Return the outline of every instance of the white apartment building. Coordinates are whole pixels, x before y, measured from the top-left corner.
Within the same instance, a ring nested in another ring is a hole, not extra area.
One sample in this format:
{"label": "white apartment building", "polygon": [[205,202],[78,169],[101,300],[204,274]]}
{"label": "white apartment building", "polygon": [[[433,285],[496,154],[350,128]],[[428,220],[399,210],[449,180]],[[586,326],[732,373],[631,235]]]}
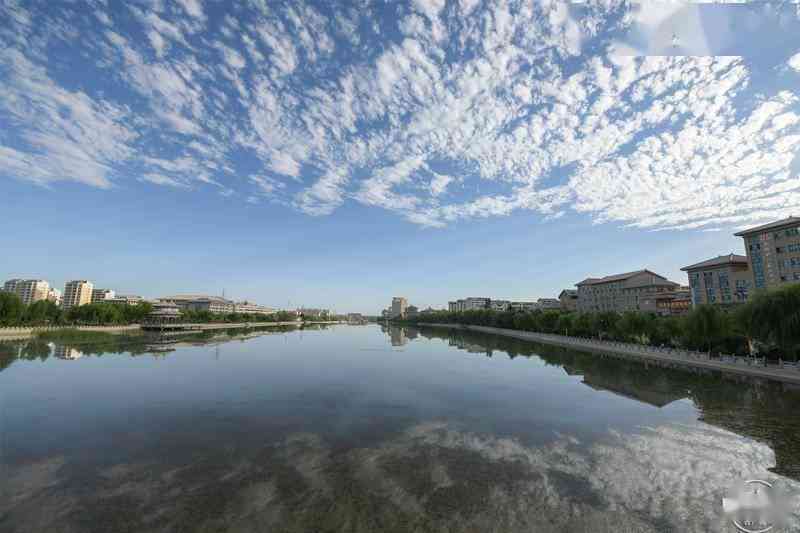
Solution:
{"label": "white apartment building", "polygon": [[270,315],[276,313],[275,309],[245,301],[243,302],[239,302],[235,304],[235,312],[245,314],[266,315]]}
{"label": "white apartment building", "polygon": [[48,300],[58,306],[61,306],[62,302],[62,292],[57,289],[50,287],[47,298]]}
{"label": "white apartment building", "polygon": [[50,289],[49,283],[45,280],[21,279],[13,279],[5,282],[3,289],[6,292],[14,293],[22,300],[23,304],[28,305],[34,302],[47,299]]}
{"label": "white apartment building", "polygon": [[115,291],[110,289],[93,289],[92,294],[91,303],[93,303],[111,300],[111,299],[115,298]]}
{"label": "white apartment building", "polygon": [[75,307],[91,303],[93,290],[94,288],[92,283],[86,280],[74,280],[66,283],[62,298],[62,308],[66,310]]}

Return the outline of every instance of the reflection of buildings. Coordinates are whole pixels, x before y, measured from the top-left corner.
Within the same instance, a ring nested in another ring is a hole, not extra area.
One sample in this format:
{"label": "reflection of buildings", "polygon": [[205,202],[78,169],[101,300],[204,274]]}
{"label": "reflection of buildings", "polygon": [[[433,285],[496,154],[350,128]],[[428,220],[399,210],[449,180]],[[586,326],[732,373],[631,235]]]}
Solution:
{"label": "reflection of buildings", "polygon": [[636,401],[659,407],[684,398],[690,398],[697,408],[699,421],[767,444],[775,453],[775,467],[771,469],[777,474],[800,480],[800,415],[800,392],[775,383],[751,381],[738,382],[707,373],[664,368],[623,359],[605,358],[593,354],[579,353],[566,349],[471,332],[425,328],[422,332],[425,337],[447,339],[450,345],[473,352],[491,352],[491,348],[505,352],[511,357],[516,353],[534,353],[548,364],[561,366],[569,376],[583,375],[583,384],[598,390],[606,390]]}
{"label": "reflection of buildings", "polygon": [[405,335],[405,329],[396,327],[389,328],[390,340],[392,346],[403,346],[409,342]]}
{"label": "reflection of buildings", "polygon": [[75,360],[83,357],[83,353],[75,348],[65,345],[56,345],[53,350],[54,356],[60,359],[71,360]]}
{"label": "reflection of buildings", "polygon": [[610,375],[584,374],[583,383],[595,390],[606,390],[622,396],[660,408],[686,396],[685,391],[673,390],[665,379],[660,379],[644,385],[625,379],[621,379],[617,376]]}

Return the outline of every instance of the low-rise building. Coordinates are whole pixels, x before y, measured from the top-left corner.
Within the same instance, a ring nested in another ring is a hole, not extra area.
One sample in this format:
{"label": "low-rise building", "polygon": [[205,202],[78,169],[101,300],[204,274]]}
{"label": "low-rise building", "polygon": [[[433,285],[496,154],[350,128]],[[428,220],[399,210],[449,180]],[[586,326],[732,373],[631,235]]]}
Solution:
{"label": "low-rise building", "polygon": [[560,292],[558,299],[560,303],[560,308],[565,311],[569,312],[578,310],[577,309],[578,294],[577,290],[571,289],[565,289]]}
{"label": "low-rise building", "polygon": [[406,318],[414,318],[418,316],[419,314],[419,308],[413,305],[409,305],[406,309],[406,310],[405,314]]}
{"label": "low-rise building", "polygon": [[539,298],[537,301],[537,305],[538,309],[543,310],[561,310],[561,303],[559,299],[549,298]]}
{"label": "low-rise building", "polygon": [[206,311],[215,314],[227,314],[235,312],[235,304],[234,302],[221,297],[205,295],[178,295],[159,298],[159,301],[173,304],[183,311],[196,311],[194,312]]}
{"label": "low-rise building", "polygon": [[598,312],[611,311],[615,312],[638,311],[657,313],[656,296],[660,293],[675,290],[679,285],[647,269],[613,275],[600,278],[588,278],[578,283],[578,296],[577,309],[582,312]]}
{"label": "low-rise building", "polygon": [[145,321],[151,323],[167,323],[179,321],[182,317],[180,307],[172,302],[159,301],[151,303],[152,309],[146,316]]}
{"label": "low-rise building", "polygon": [[332,313],[328,309],[310,308],[302,308],[298,310],[300,315],[304,318],[309,319],[329,319]]}
{"label": "low-rise building", "polygon": [[729,305],[747,302],[752,290],[753,279],[747,257],[732,253],[727,255],[723,255],[684,267],[680,270],[687,272],[691,294],[692,305],[711,304]]}
{"label": "low-rise building", "polygon": [[656,302],[657,314],[664,316],[681,316],[689,313],[692,306],[690,287],[681,287],[673,291],[658,293],[655,298]]}
{"label": "low-rise building", "polygon": [[114,290],[108,289],[93,289],[92,292],[91,303],[104,302],[113,299],[116,295]]}
{"label": "low-rise building", "polygon": [[239,302],[235,304],[235,312],[245,314],[261,315],[265,316],[274,314],[278,311],[272,308],[256,304],[249,302],[245,301],[243,302]]}
{"label": "low-rise building", "polygon": [[534,311],[538,309],[538,304],[535,302],[528,302],[517,301],[513,302],[512,301],[510,306],[512,310],[522,312],[530,312]]}
{"label": "low-rise building", "polygon": [[511,306],[512,302],[507,300],[494,300],[494,299],[489,302],[489,309],[499,312],[503,312],[511,310]]}
{"label": "low-rise building", "polygon": [[125,305],[136,306],[144,302],[144,300],[141,296],[131,295],[116,295],[115,297],[105,300],[106,302],[116,304]]}
{"label": "low-rise building", "polygon": [[793,216],[775,222],[747,229],[734,234],[744,239],[748,263],[753,279],[753,288],[757,290],[775,288],[787,284],[800,282],[800,217]]}
{"label": "low-rise building", "polygon": [[58,306],[62,306],[62,292],[57,289],[50,287],[48,293],[47,300],[53,303]]}
{"label": "low-rise building", "polygon": [[23,304],[28,305],[34,302],[47,299],[50,289],[49,283],[45,280],[25,279],[12,279],[5,282],[3,287],[3,291],[15,294],[19,297]]}
{"label": "low-rise building", "polygon": [[62,308],[65,310],[87,304],[91,303],[93,288],[93,284],[87,280],[74,280],[66,283],[62,298]]}

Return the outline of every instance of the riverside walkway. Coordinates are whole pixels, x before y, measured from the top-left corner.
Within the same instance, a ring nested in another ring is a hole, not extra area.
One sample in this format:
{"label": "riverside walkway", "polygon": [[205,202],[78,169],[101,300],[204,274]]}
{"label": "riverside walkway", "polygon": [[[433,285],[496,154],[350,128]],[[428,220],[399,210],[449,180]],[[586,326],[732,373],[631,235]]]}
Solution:
{"label": "riverside walkway", "polygon": [[427,323],[418,325],[480,332],[564,347],[586,352],[600,353],[616,357],[630,358],[662,365],[698,369],[780,382],[800,386],[800,368],[795,364],[785,363],[764,365],[764,359],[729,356],[709,357],[708,353],[676,349],[654,347],[636,344],[551,334],[547,334],[492,327],[454,324]]}

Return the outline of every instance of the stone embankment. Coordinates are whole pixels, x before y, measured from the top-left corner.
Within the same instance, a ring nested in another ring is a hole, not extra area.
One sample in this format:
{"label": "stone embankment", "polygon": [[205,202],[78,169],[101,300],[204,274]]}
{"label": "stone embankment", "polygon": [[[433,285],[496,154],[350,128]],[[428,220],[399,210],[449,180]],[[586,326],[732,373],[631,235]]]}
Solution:
{"label": "stone embankment", "polygon": [[800,385],[800,367],[793,363],[765,364],[764,359],[730,356],[710,357],[707,353],[676,349],[654,347],[636,344],[559,335],[539,333],[492,327],[455,324],[443,324],[431,323],[419,325],[426,326],[465,330],[492,334],[540,343],[554,345],[586,352],[598,353],[617,357],[635,359],[664,366],[688,368],[710,371],[717,371],[727,374],[774,381],[796,385]]}
{"label": "stone embankment", "polygon": [[[25,327],[8,327],[0,328],[0,340],[22,339],[34,336],[40,332],[51,332],[63,330],[73,330],[103,332],[117,334],[142,331],[142,326],[137,324],[129,325],[107,326],[47,326]],[[181,329],[195,331],[245,328],[254,327],[287,326],[291,325],[296,326],[319,324],[336,324],[343,323],[334,321],[326,322],[298,322],[262,322],[240,323],[217,323],[195,324],[181,324]]]}

